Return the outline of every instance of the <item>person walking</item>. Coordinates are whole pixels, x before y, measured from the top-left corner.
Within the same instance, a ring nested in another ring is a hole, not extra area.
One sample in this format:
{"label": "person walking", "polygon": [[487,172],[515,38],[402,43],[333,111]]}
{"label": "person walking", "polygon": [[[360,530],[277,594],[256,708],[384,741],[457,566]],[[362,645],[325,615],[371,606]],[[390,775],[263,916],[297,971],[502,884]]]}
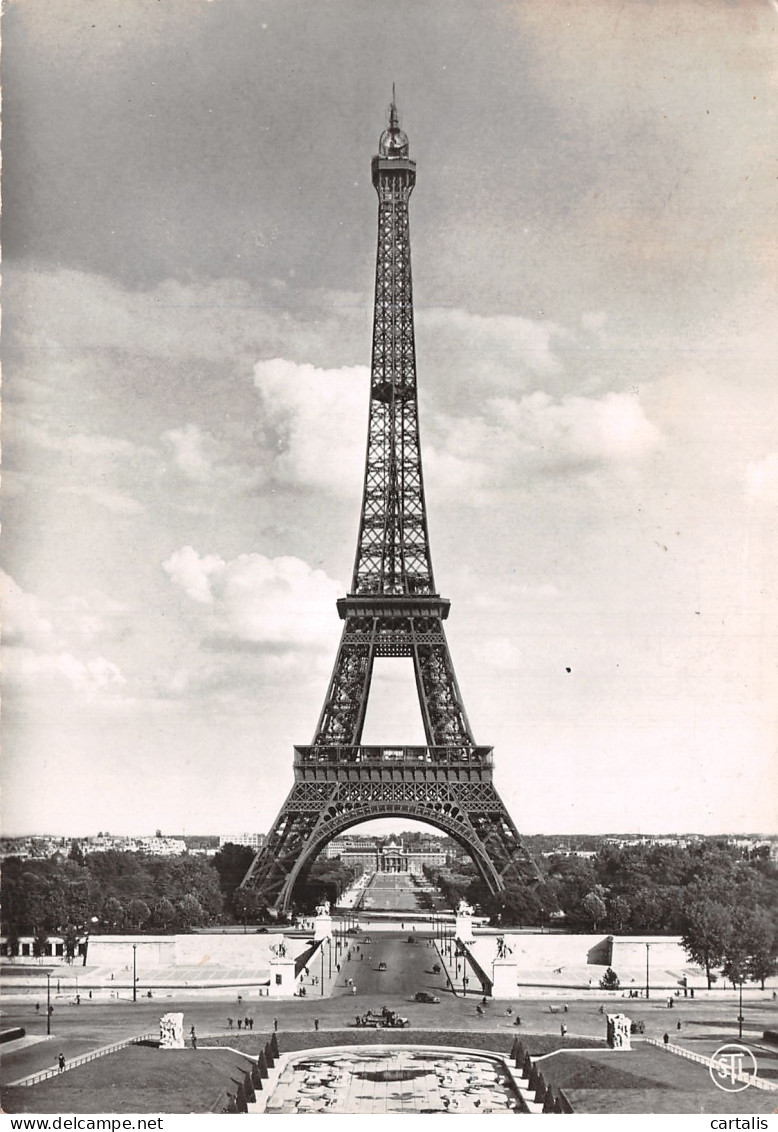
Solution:
{"label": "person walking", "polygon": [[560,1027],[560,1029],[561,1037],[565,1037],[567,1033],[567,1027],[563,1022]]}
{"label": "person walking", "polygon": [[278,1032],[278,1019],[274,1017],[273,1022],[273,1026],[274,1032]]}
{"label": "person walking", "polygon": [[663,1042],[666,1048],[668,1046],[669,1042],[669,1035],[666,1031],[663,1036]]}
{"label": "person walking", "polygon": [[58,1073],[64,1073],[66,1066],[66,1059],[64,1054],[60,1052],[58,1056],[57,1062],[58,1068]]}
{"label": "person walking", "polygon": [[234,1019],[233,1018],[228,1016],[227,1020],[229,1029],[232,1030],[233,1028]]}
{"label": "person walking", "polygon": [[318,1018],[314,1018],[314,1030],[318,1032],[320,1023]]}

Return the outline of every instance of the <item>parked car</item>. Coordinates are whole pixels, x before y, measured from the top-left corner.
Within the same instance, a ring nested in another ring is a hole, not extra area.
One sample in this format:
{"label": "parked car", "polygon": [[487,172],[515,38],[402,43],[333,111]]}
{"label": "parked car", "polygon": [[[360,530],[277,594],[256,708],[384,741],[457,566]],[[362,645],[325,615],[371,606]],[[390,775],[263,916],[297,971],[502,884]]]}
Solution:
{"label": "parked car", "polygon": [[432,993],[424,991],[418,991],[415,995],[415,1001],[420,1003],[433,1004],[440,1004],[440,998]]}
{"label": "parked car", "polygon": [[387,971],[387,966],[386,962],[380,962],[378,968],[379,972],[382,972]]}

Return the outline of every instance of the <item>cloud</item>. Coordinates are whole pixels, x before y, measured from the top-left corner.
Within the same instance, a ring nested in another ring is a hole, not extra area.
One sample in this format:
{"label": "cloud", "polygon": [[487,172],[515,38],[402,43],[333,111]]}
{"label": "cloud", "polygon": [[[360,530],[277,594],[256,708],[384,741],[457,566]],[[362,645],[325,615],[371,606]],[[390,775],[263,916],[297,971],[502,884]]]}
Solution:
{"label": "cloud", "polygon": [[258,362],[254,368],[254,382],[260,396],[265,424],[274,432],[276,452],[272,464],[276,477],[293,484],[310,486],[353,497],[359,490],[363,472],[369,391],[369,370],[363,366],[323,369],[278,358]]}
{"label": "cloud", "polygon": [[3,594],[3,618],[2,633],[3,641],[6,646],[19,643],[45,642],[50,639],[53,629],[51,621],[42,615],[40,600],[34,595],[24,592],[8,574],[0,570]]}
{"label": "cloud", "polygon": [[212,471],[212,462],[204,450],[206,439],[202,432],[197,425],[189,423],[182,428],[168,430],[162,434],[162,439],[172,447],[176,464],[182,473],[189,478],[198,481],[203,481],[209,478]]}
{"label": "cloud", "polygon": [[143,514],[146,509],[142,503],[128,495],[103,487],[92,485],[82,485],[58,488],[58,493],[86,499],[114,514],[129,516]]}
{"label": "cloud", "polygon": [[89,640],[103,633],[107,618],[124,612],[123,608],[102,594],[93,595],[93,606],[86,597],[69,597],[63,602],[61,610],[44,610],[44,603],[35,595],[23,591],[9,575],[0,571],[4,597],[4,622],[3,626],[4,668],[7,681],[29,690],[48,684],[55,689],[64,687],[81,698],[92,701],[98,694],[126,685],[126,680],[118,665],[101,655],[78,655],[79,641]]}
{"label": "cloud", "polygon": [[586,473],[600,467],[633,465],[663,444],[661,433],[646,415],[637,397],[631,394],[609,392],[599,397],[565,396],[558,398],[539,390],[518,398],[490,398],[479,416],[463,418],[441,414],[433,419],[433,432],[425,452],[425,468],[437,494],[469,488],[480,492],[497,490],[513,485],[519,476]]}
{"label": "cloud", "polygon": [[170,556],[162,565],[173,583],[180,587],[193,601],[210,608],[205,627],[211,643],[236,648],[242,645],[282,653],[289,650],[332,647],[333,606],[341,591],[340,586],[323,572],[294,557],[268,558],[260,554],[244,554],[229,562],[215,555],[200,556],[191,546],[185,546]]}
{"label": "cloud", "polygon": [[745,492],[747,503],[752,504],[774,505],[778,503],[778,453],[772,453],[760,461],[748,463],[745,473]]}

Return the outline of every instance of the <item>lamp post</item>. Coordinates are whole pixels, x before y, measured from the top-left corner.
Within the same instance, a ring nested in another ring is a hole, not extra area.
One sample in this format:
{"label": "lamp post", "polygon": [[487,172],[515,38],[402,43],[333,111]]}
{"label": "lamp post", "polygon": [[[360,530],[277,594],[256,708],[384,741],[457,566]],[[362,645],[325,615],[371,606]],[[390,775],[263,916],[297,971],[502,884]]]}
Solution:
{"label": "lamp post", "polygon": [[133,1003],[137,1003],[137,985],[136,962],[137,944],[132,944],[133,956],[133,985],[132,989],[133,993]]}
{"label": "lamp post", "polygon": [[739,984],[739,1003],[738,1026],[738,1035],[740,1039],[742,1039],[743,1033],[743,980],[741,976]]}
{"label": "lamp post", "polygon": [[51,972],[46,972],[47,984],[47,1005],[46,1012],[47,1029],[46,1031],[48,1037],[51,1033],[51,1005],[50,1000],[51,976]]}
{"label": "lamp post", "polygon": [[648,942],[645,943],[646,949],[646,999],[650,999],[650,973],[649,962],[650,948],[651,944]]}

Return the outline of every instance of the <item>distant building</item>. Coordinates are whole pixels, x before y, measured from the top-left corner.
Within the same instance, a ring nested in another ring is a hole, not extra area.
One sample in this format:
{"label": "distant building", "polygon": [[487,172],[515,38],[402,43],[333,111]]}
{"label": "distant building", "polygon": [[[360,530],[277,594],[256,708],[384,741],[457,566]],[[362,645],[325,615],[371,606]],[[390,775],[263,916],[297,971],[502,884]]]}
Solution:
{"label": "distant building", "polygon": [[347,865],[365,872],[421,874],[424,865],[444,866],[447,862],[447,854],[441,845],[436,841],[421,842],[411,848],[405,846],[403,839],[392,837],[388,839],[340,837],[333,840],[325,849],[324,855],[329,858],[338,857]]}
{"label": "distant building", "polygon": [[186,854],[187,850],[184,838],[168,837],[156,835],[136,839],[136,849],[140,852],[156,856],[178,856]]}
{"label": "distant building", "polygon": [[257,851],[264,845],[266,835],[261,833],[235,833],[237,834],[219,835],[219,847],[228,844],[247,847]]}

